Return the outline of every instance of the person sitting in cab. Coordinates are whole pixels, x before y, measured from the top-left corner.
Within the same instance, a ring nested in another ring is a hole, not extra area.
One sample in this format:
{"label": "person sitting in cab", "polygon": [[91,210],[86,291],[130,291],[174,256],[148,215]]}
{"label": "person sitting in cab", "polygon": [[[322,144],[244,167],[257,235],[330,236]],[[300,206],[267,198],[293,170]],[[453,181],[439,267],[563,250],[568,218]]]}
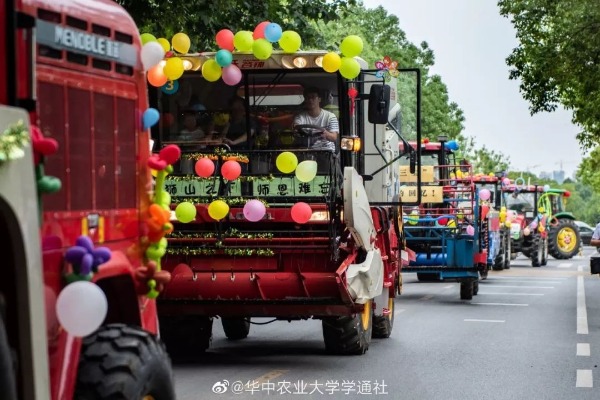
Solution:
{"label": "person sitting in cab", "polygon": [[[241,150],[248,149],[248,137],[247,120],[245,102],[243,98],[235,95],[229,102],[229,119],[223,128],[221,136],[223,143],[229,145],[232,149]],[[251,138],[253,137],[255,132],[255,126],[251,122],[250,131]]]}

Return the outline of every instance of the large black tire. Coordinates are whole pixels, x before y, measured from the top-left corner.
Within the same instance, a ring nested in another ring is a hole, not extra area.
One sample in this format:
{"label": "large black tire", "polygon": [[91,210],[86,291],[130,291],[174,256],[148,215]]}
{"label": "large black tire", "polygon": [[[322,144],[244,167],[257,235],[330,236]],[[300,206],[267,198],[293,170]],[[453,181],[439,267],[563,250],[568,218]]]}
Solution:
{"label": "large black tire", "polygon": [[500,250],[494,259],[492,269],[496,271],[500,271],[504,269],[504,265],[506,264],[506,259],[507,255],[506,250],[506,236],[503,232],[501,235],[500,246],[501,246]]}
{"label": "large black tire", "polygon": [[161,340],[165,343],[168,353],[176,360],[192,360],[203,355],[205,351],[209,348],[212,340],[212,318],[193,315],[184,315],[180,316],[159,317]]}
{"label": "large black tire", "polygon": [[327,352],[338,355],[363,355],[368,349],[371,341],[373,328],[373,323],[371,302],[370,301],[365,304],[365,310],[361,313],[350,316],[327,318],[322,319],[323,334],[325,345]]}
{"label": "large black tire", "polygon": [[[581,239],[578,227],[575,225],[574,221],[567,219],[558,219],[556,226],[549,226],[548,237],[548,247],[550,255],[556,259],[569,259],[577,255],[581,246]],[[569,244],[565,243],[565,239],[560,239],[561,235],[568,235],[569,239]]]}
{"label": "large black tire", "polygon": [[474,281],[473,284],[473,295],[477,295],[478,293],[479,285],[479,281]]}
{"label": "large black tire", "polygon": [[[392,332],[394,321],[394,309],[395,307],[394,302],[394,298],[389,297],[387,307],[389,311],[389,315],[373,315],[373,330],[372,337],[377,338],[389,338]],[[389,289],[384,288],[385,291]]]}
{"label": "large black tire", "polygon": [[17,400],[16,389],[16,382],[13,365],[11,348],[8,343],[7,335],[4,324],[4,318],[0,315],[0,388],[1,398],[9,400]]}
{"label": "large black tire", "polygon": [[417,273],[417,277],[418,281],[429,282],[436,282],[441,281],[441,274],[439,273]]}
{"label": "large black tire", "polygon": [[542,260],[543,246],[542,239],[539,237],[534,237],[536,238],[532,239],[532,243],[530,253],[531,263],[532,267],[540,267],[542,264]]}
{"label": "large black tire", "polygon": [[505,263],[503,266],[504,269],[510,269],[510,265],[512,260],[513,260],[512,253],[512,240],[507,232],[505,235],[504,250],[506,255],[505,258]]}
{"label": "large black tire", "polygon": [[549,239],[545,238],[543,239],[542,240],[542,247],[541,264],[542,266],[546,266],[548,262],[549,249],[548,248],[548,240]]}
{"label": "large black tire", "polygon": [[245,338],[248,336],[250,329],[250,319],[241,317],[242,318],[221,318],[222,325],[224,332],[226,336],[229,340],[240,340]]}
{"label": "large black tire", "polygon": [[81,400],[94,400],[101,399],[120,400],[143,399],[150,395],[153,400],[170,400],[175,399],[174,385],[170,360],[163,345],[157,337],[137,327],[128,326],[123,324],[111,324],[101,328],[93,334],[84,338],[79,364],[79,370],[74,398]]}
{"label": "large black tire", "polygon": [[464,281],[460,283],[460,296],[461,300],[472,300],[472,299],[474,292],[474,281],[469,280],[471,281]]}

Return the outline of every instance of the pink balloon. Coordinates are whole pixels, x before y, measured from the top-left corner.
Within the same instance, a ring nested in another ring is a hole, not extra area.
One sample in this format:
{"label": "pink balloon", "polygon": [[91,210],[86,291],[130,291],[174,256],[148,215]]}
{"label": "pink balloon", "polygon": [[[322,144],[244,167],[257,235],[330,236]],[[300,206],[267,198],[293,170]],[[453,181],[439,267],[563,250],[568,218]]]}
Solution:
{"label": "pink balloon", "polygon": [[242,77],[242,72],[236,65],[232,64],[222,69],[222,78],[224,82],[228,85],[232,86],[236,85],[240,82]]}
{"label": "pink balloon", "polygon": [[480,199],[485,201],[489,200],[491,196],[491,192],[487,189],[482,189],[479,191],[479,195]]}
{"label": "pink balloon", "polygon": [[247,201],[243,209],[243,213],[246,219],[252,222],[256,222],[261,220],[265,216],[266,208],[264,204],[258,200],[255,199]]}
{"label": "pink balloon", "polygon": [[195,171],[198,176],[206,178],[211,176],[215,170],[215,166],[212,160],[209,159],[205,157],[201,158],[196,162],[195,167]]}
{"label": "pink balloon", "polygon": [[234,35],[232,31],[228,29],[221,29],[216,35],[216,42],[219,48],[228,50],[232,52],[234,51]]}
{"label": "pink balloon", "polygon": [[505,185],[510,185],[511,182],[509,178],[505,178],[502,180],[502,184]]}
{"label": "pink balloon", "polygon": [[221,173],[224,178],[231,181],[236,179],[240,176],[241,172],[241,168],[240,164],[236,161],[232,160],[229,160],[224,163],[221,168]]}
{"label": "pink balloon", "polygon": [[303,224],[309,221],[312,215],[312,210],[310,206],[306,203],[302,202],[298,202],[292,206],[291,211],[291,216],[294,222],[299,224]]}
{"label": "pink balloon", "polygon": [[473,235],[475,234],[475,230],[473,226],[469,225],[466,227],[466,231],[467,235]]}
{"label": "pink balloon", "polygon": [[260,38],[265,38],[264,32],[266,27],[270,22],[268,21],[263,21],[258,24],[255,28],[253,34],[253,39],[256,40]]}

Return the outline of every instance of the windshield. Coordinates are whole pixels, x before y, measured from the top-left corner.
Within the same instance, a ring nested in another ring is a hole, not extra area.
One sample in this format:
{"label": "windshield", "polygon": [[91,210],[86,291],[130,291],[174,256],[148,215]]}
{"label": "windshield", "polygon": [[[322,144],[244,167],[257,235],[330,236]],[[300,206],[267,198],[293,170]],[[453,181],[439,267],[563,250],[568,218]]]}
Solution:
{"label": "windshield", "polygon": [[505,193],[505,200],[507,209],[513,210],[519,212],[523,212],[534,211],[534,193],[522,193],[515,192],[511,193]]}

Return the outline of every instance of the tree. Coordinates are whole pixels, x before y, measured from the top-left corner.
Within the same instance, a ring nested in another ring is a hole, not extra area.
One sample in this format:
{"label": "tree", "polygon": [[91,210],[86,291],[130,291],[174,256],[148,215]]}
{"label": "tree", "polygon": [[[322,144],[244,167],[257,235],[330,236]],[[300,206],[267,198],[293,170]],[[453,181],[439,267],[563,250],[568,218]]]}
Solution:
{"label": "tree", "polygon": [[590,154],[585,158],[582,161],[578,168],[576,176],[582,183],[591,187],[596,192],[600,193],[600,145],[592,150]]}
{"label": "tree", "polygon": [[597,0],[499,0],[500,15],[510,18],[517,32],[517,37],[520,44],[507,59],[507,64],[511,67],[509,78],[521,80],[520,89],[525,99],[529,101],[532,114],[544,111],[551,112],[561,105],[573,112],[573,121],[584,129],[577,137],[584,148],[589,148],[600,142],[600,67],[600,8]]}
{"label": "tree", "polygon": [[117,0],[131,15],[142,32],[149,32],[158,37],[171,38],[174,33],[185,32],[192,40],[192,51],[209,51],[216,50],[215,35],[220,29],[227,28],[235,32],[242,30],[253,30],[258,23],[267,20],[279,23],[284,30],[293,30],[300,33],[305,44],[311,46],[325,46],[324,36],[315,29],[313,22],[317,20],[328,21],[338,18],[339,13],[349,5],[354,4],[354,0],[264,0],[260,1],[242,0],[189,0],[185,1],[165,0]]}

